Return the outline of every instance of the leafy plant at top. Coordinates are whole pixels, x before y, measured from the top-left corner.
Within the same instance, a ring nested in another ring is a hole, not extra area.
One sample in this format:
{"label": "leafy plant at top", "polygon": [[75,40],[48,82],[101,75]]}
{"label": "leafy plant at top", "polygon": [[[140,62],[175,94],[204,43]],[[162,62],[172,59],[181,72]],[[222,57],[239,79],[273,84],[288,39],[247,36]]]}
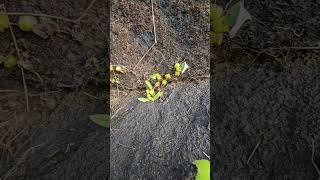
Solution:
{"label": "leafy plant at top", "polygon": [[5,29],[9,28],[9,20],[8,15],[4,14],[0,14],[0,32],[4,32]]}
{"label": "leafy plant at top", "polygon": [[[146,88],[146,97],[142,97],[138,98],[139,101],[144,102],[152,102],[158,99],[163,95],[162,88],[164,88],[171,79],[171,74],[168,74],[162,75],[159,73],[155,73],[157,74],[152,74],[149,79],[145,80]],[[174,68],[175,69],[174,76],[177,77],[178,77],[186,71],[189,67],[186,62],[185,62],[181,64],[179,63],[175,63]]]}
{"label": "leafy plant at top", "polygon": [[20,16],[19,19],[18,24],[19,28],[23,31],[32,31],[34,26],[34,24],[35,26],[38,22],[37,18],[36,18],[32,16]]}
{"label": "leafy plant at top", "polygon": [[225,16],[225,21],[229,27],[233,27],[235,24],[237,20],[238,14],[239,16],[240,8],[240,2],[239,0],[237,1],[236,2],[230,9],[229,8]]}
{"label": "leafy plant at top", "polygon": [[223,40],[223,33],[228,32],[229,30],[229,28],[226,23],[223,15],[223,11],[222,8],[216,5],[213,5],[210,16],[210,22],[213,28],[210,34],[210,43],[214,45],[221,45]]}
{"label": "leafy plant at top", "polygon": [[200,160],[197,160],[192,163],[197,167],[197,171],[196,180],[210,180],[210,161],[204,159]]}
{"label": "leafy plant at top", "polygon": [[109,115],[105,114],[93,114],[95,115],[90,115],[89,118],[90,120],[99,125],[106,128],[109,127],[110,122],[110,118]]}
{"label": "leafy plant at top", "polygon": [[223,37],[224,33],[229,32],[229,36],[232,38],[234,37],[237,31],[238,31],[245,20],[250,19],[250,16],[246,9],[244,8],[243,1],[238,0],[228,9],[225,15],[224,14],[222,8],[215,4],[212,9],[210,15],[210,23],[212,26],[212,30],[210,34],[210,43],[217,46],[222,44],[223,40]]}

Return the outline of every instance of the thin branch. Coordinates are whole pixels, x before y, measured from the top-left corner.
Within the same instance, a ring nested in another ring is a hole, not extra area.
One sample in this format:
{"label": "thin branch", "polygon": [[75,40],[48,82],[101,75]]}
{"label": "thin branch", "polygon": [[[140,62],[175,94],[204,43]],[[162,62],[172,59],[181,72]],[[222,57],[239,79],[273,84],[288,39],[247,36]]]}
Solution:
{"label": "thin branch", "polygon": [[47,17],[48,18],[60,20],[68,22],[75,23],[75,24],[79,22],[78,21],[71,19],[57,16],[45,14],[28,13],[24,12],[7,12],[9,13],[0,12],[0,14],[7,14],[9,17],[10,15],[14,16],[18,15],[18,16],[22,15],[27,16],[44,17]]}
{"label": "thin branch", "polygon": [[255,152],[259,146],[261,142],[261,140],[259,140],[259,141],[256,145],[248,159],[246,163],[247,164],[248,164]]}
{"label": "thin branch", "polygon": [[[26,107],[27,112],[29,112],[29,103],[28,90],[26,82],[24,72],[24,70],[21,66],[20,68],[23,80],[24,92],[25,93]],[[18,47],[15,35],[13,31],[13,29],[10,23],[10,19],[9,21],[9,27],[11,34],[14,44],[16,51],[17,51],[18,59],[21,60],[21,57],[19,47]],[[6,9],[4,5],[4,11],[6,14]]]}
{"label": "thin branch", "polygon": [[76,22],[80,22],[81,20],[86,14],[96,1],[97,0],[92,0],[88,7],[86,9],[81,15],[80,17],[76,19]]}
{"label": "thin branch", "polygon": [[145,57],[149,52],[155,45],[157,42],[156,31],[155,18],[154,11],[153,0],[150,0],[151,2],[152,18],[153,24],[154,38],[154,42],[151,46],[138,62],[134,67],[133,69],[134,71],[139,64]]}
{"label": "thin branch", "polygon": [[134,71],[138,65],[144,58],[155,45],[157,43],[153,43],[152,45],[142,57],[141,59],[140,57],[140,59],[133,69]]}
{"label": "thin branch", "polygon": [[44,17],[54,19],[61,20],[67,22],[73,23],[78,25],[81,20],[86,14],[96,1],[97,0],[92,0],[88,7],[86,9],[83,13],[81,13],[80,17],[79,17],[76,19],[71,19],[58,16],[51,15],[45,14],[39,13],[41,14],[34,13],[18,12],[0,12],[0,14],[5,14],[9,16],[14,16],[18,15],[18,16],[22,15],[27,16]]}

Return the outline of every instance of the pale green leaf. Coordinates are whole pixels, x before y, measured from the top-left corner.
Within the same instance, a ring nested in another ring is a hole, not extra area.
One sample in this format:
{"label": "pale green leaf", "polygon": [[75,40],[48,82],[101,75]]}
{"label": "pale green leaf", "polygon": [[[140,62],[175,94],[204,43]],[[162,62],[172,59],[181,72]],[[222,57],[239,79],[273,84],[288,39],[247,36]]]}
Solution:
{"label": "pale green leaf", "polygon": [[149,89],[153,89],[153,86],[152,86],[150,81],[148,80],[145,81],[146,84]]}
{"label": "pale green leaf", "polygon": [[106,128],[109,126],[110,122],[110,116],[106,114],[93,114],[95,115],[90,115],[89,118],[90,120],[99,125],[103,127],[107,127]]}
{"label": "pale green leaf", "polygon": [[23,31],[32,31],[34,25],[38,23],[37,18],[32,16],[20,16],[19,19],[18,24],[19,28]]}
{"label": "pale green leaf", "polygon": [[189,67],[187,63],[185,62],[181,64],[181,69],[182,69],[181,73],[184,73]]}
{"label": "pale green leaf", "polygon": [[201,160],[197,160],[193,162],[194,166],[195,164],[197,168],[197,171],[196,180],[210,180],[210,161],[203,159]]}
{"label": "pale green leaf", "polygon": [[251,16],[247,10],[245,9],[244,5],[244,1],[242,1],[244,0],[240,1],[240,9],[239,14],[237,18],[237,20],[232,28],[229,33],[230,38],[231,38],[235,37],[237,33],[241,27],[247,20],[251,20],[252,19]]}
{"label": "pale green leaf", "polygon": [[163,93],[162,92],[158,92],[154,97],[153,95],[153,101],[154,101],[158,99],[162,96]]}
{"label": "pale green leaf", "polygon": [[145,103],[146,102],[150,102],[150,100],[146,98],[138,98],[138,100]]}
{"label": "pale green leaf", "polygon": [[225,19],[226,23],[230,28],[234,26],[237,20],[240,10],[240,1],[239,1],[235,3],[231,8],[227,10],[227,12],[225,16]]}

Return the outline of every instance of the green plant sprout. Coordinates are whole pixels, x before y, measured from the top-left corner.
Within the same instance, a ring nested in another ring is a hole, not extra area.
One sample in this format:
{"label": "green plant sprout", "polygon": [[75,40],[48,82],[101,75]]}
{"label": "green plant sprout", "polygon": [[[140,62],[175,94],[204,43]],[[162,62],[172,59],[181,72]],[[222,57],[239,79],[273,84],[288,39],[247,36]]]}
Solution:
{"label": "green plant sprout", "polygon": [[120,84],[120,81],[116,74],[117,73],[122,73],[124,74],[125,72],[123,67],[119,66],[115,66],[110,64],[110,73],[112,73],[112,76],[110,76],[110,80],[111,84]]}
{"label": "green plant sprout", "polygon": [[[167,84],[169,80],[170,82],[172,78],[171,74],[168,74],[162,75],[159,73],[155,73],[157,74],[152,74],[149,79],[145,80],[146,88],[146,97],[142,97],[138,98],[139,101],[144,102],[153,102],[160,98],[163,94],[162,90]],[[174,76],[177,77],[178,77],[186,71],[189,67],[186,62],[185,62],[181,64],[179,63],[175,63],[174,68],[175,69]]]}
{"label": "green plant sprout", "polygon": [[89,118],[90,120],[99,125],[106,128],[109,127],[110,121],[110,116],[106,114],[93,114],[95,115],[90,115]]}
{"label": "green plant sprout", "polygon": [[210,180],[210,161],[208,160],[203,159],[201,160],[196,160],[192,163],[197,167],[197,174],[195,179],[198,180]]}
{"label": "green plant sprout", "polygon": [[225,33],[229,32],[230,39],[231,38],[233,38],[238,30],[239,30],[241,26],[246,20],[251,19],[250,15],[244,7],[243,2],[242,0],[236,0],[233,5],[224,13],[222,8],[218,5],[214,4],[210,14],[210,23],[212,27],[212,29],[210,33],[210,44],[217,46],[221,45],[223,41],[224,32]]}

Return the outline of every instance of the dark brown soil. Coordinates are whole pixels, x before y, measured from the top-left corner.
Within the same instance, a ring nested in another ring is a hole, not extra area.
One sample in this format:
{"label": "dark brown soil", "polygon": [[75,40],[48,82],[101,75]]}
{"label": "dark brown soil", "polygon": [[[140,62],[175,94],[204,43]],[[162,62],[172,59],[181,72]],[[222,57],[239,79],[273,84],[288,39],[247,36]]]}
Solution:
{"label": "dark brown soil", "polygon": [[[211,55],[212,78],[211,91],[212,96],[211,103],[213,117],[212,122],[211,156],[213,169],[212,176],[216,179],[232,179],[236,178],[251,179],[316,179],[320,176],[311,162],[312,143],[315,142],[315,155],[314,160],[316,164],[320,166],[319,153],[320,142],[319,133],[320,122],[319,105],[319,84],[320,76],[319,69],[320,51],[319,45],[320,35],[319,31],[320,1],[245,1],[245,6],[253,17],[253,20],[245,24],[235,39],[227,41],[220,47],[212,48]],[[251,159],[247,162],[257,143],[259,144]],[[218,1],[218,5],[225,5],[226,2]],[[315,48],[302,48],[304,47],[317,47]]]}
{"label": "dark brown soil", "polygon": [[[21,32],[16,25],[12,27],[23,57],[17,62],[24,67],[25,77],[29,93],[30,112],[26,112],[26,103],[22,81],[22,73],[18,66],[11,69],[0,68],[0,165],[0,179],[74,179],[79,176],[88,179],[106,179],[108,175],[108,160],[109,154],[108,131],[89,121],[88,116],[97,113],[109,113],[107,106],[108,99],[106,90],[108,84],[106,67],[108,54],[107,39],[108,6],[106,1],[97,0],[82,19],[80,25],[64,21],[51,19],[59,25],[61,31],[45,39],[31,32]],[[45,1],[32,0],[30,1],[2,1],[5,5],[8,12],[27,12],[48,14],[73,19],[79,18],[91,2],[90,0],[73,1],[69,0]],[[15,48],[9,30],[0,34],[0,54],[12,53],[16,55]],[[9,16],[12,23],[17,21],[17,16]]]}

